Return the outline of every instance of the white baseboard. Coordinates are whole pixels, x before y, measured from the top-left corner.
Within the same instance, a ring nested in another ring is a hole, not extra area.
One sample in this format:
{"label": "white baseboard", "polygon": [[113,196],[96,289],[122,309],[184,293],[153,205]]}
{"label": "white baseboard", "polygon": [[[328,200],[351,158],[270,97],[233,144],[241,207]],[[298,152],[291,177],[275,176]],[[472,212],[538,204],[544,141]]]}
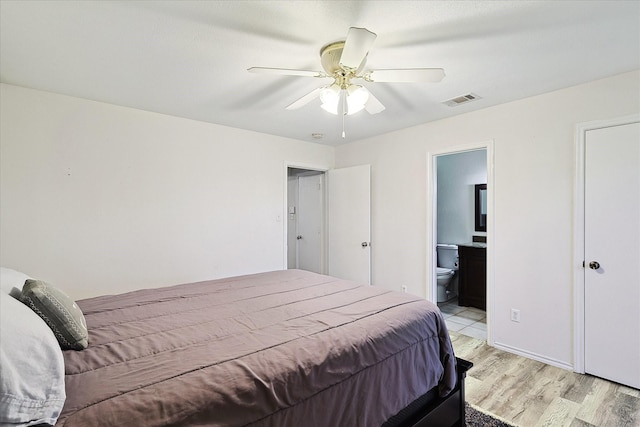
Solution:
{"label": "white baseboard", "polygon": [[544,356],[524,350],[507,345],[498,342],[494,342],[493,345],[497,348],[501,350],[544,363],[553,366],[567,370],[574,371],[574,368],[572,364],[562,361]]}

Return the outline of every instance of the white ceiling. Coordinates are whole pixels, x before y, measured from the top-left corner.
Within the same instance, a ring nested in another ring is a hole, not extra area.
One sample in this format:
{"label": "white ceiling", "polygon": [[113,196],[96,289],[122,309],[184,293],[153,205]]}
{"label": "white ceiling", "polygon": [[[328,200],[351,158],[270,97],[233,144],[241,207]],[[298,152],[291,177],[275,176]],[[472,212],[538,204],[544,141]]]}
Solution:
{"label": "white ceiling", "polygon": [[[315,142],[336,145],[637,69],[640,65],[640,1],[81,1],[0,1],[0,80],[5,83],[313,142],[312,133],[323,133],[324,138]],[[346,118],[346,139],[341,139],[342,119],[322,110],[318,99],[299,110],[287,111],[284,107],[315,88],[330,83],[328,79],[251,74],[245,70],[252,66],[321,70],[319,52],[326,43],[344,39],[350,26],[365,27],[378,35],[368,58],[367,69],[443,67],[447,75],[441,83],[363,83],[387,108],[375,116],[364,111]],[[471,92],[483,98],[458,107],[443,106],[442,101]]]}

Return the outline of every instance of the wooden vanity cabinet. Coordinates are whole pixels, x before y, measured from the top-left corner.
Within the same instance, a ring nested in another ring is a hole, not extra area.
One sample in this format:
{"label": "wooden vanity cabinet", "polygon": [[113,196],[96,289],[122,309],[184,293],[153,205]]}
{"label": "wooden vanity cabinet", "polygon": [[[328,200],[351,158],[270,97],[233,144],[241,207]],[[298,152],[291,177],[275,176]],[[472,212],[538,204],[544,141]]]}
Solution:
{"label": "wooden vanity cabinet", "polygon": [[459,306],[469,306],[481,309],[486,311],[486,248],[478,246],[469,246],[459,245],[458,249],[459,259]]}

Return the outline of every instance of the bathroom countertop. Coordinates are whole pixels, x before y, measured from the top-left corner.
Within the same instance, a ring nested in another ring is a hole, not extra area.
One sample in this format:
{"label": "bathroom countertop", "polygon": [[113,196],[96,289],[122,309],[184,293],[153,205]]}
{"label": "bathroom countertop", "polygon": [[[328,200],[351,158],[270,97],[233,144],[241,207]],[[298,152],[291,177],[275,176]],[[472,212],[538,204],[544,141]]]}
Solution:
{"label": "bathroom countertop", "polygon": [[482,242],[467,242],[469,243],[464,243],[457,245],[460,246],[466,246],[480,248],[486,248],[487,246],[487,244]]}

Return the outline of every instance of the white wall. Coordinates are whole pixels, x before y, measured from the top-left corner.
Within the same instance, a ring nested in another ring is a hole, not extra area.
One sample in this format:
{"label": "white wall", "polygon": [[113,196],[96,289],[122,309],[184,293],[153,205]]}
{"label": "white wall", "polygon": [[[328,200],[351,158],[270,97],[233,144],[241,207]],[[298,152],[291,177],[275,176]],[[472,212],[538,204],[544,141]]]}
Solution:
{"label": "white wall", "polygon": [[[572,240],[574,160],[574,131],[577,123],[628,115],[640,112],[640,70],[430,123],[342,146],[336,147],[336,168],[360,164],[372,164],[372,284],[396,289],[400,281],[408,286],[410,292],[424,296],[427,270],[426,225],[426,153],[494,140],[494,204],[495,220],[494,298],[493,337],[496,344],[563,366],[572,365]],[[509,320],[510,308],[521,309],[521,323],[514,323]]]}
{"label": "white wall", "polygon": [[101,103],[2,84],[0,88],[0,263],[58,285],[75,298],[126,291],[132,289],[180,283],[284,268],[283,234],[287,221],[284,211],[285,161],[333,166],[334,149],[330,147]]}
{"label": "white wall", "polygon": [[442,155],[437,157],[437,243],[458,244],[472,242],[472,235],[486,235],[486,232],[475,232],[475,184],[487,184],[487,150],[474,150],[461,153]]}

